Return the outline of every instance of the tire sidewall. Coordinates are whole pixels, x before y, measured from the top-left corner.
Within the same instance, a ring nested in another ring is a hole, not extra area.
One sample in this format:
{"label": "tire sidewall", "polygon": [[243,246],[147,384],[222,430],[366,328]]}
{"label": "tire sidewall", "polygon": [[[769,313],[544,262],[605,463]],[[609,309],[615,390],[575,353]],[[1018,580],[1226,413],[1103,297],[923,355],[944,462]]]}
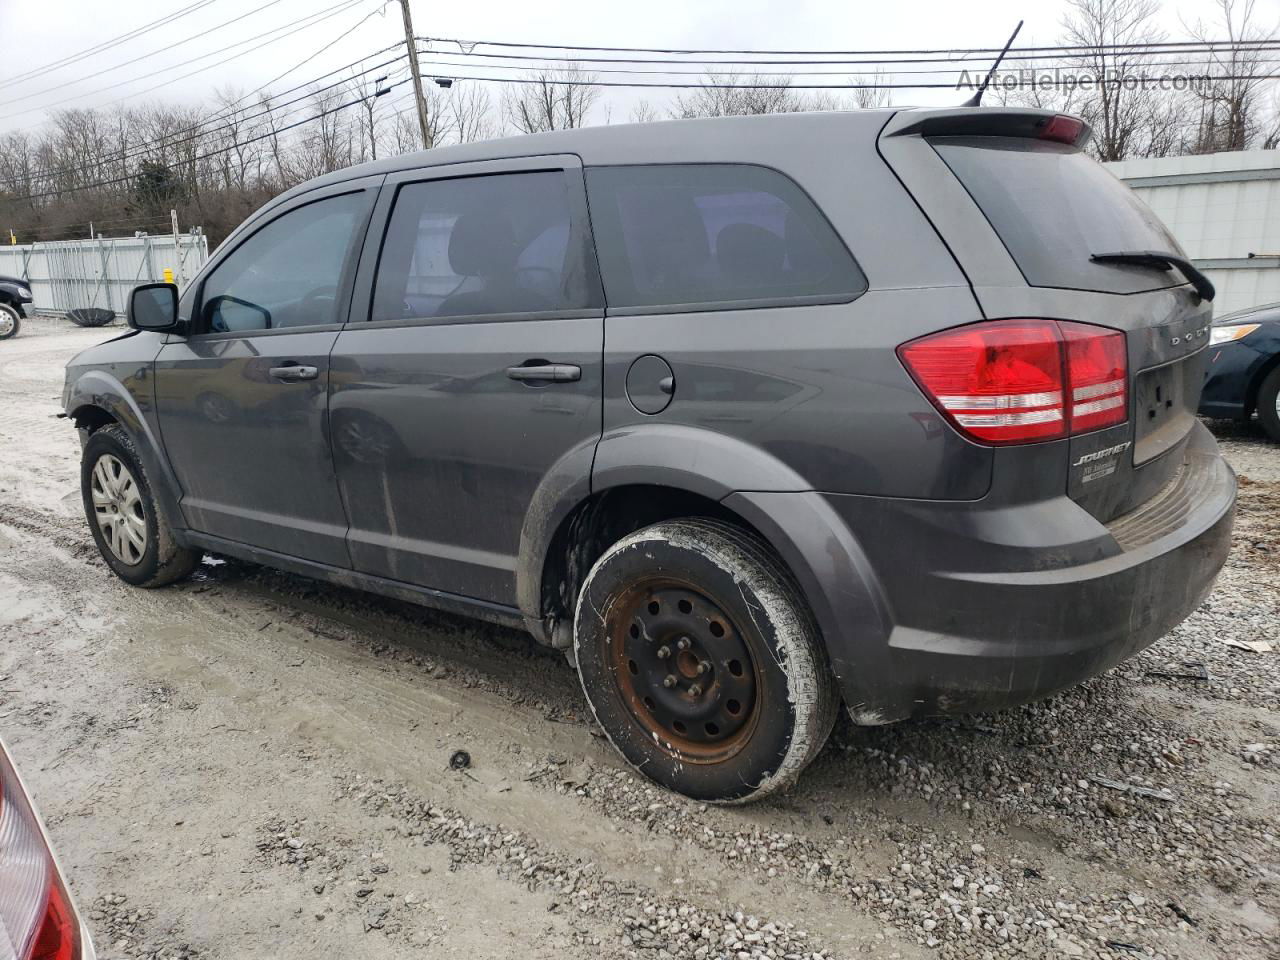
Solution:
{"label": "tire sidewall", "polygon": [[[812,707],[812,697],[799,695],[796,684],[803,681],[788,662],[798,632],[807,628],[804,612],[797,610],[780,587],[748,574],[753,565],[744,563],[728,541],[689,534],[670,535],[675,526],[661,524],[626,537],[608,550],[593,567],[579,596],[575,620],[574,643],[578,671],[588,703],[606,735],[627,761],[647,776],[693,799],[723,803],[744,802],[768,791],[769,781],[783,774],[789,780],[808,757],[808,747],[794,743],[798,731],[806,726],[805,710]],[[756,674],[756,703],[752,734],[734,755],[716,763],[696,763],[663,746],[634,717],[621,692],[609,662],[607,624],[615,613],[614,606],[637,578],[651,575],[691,584],[714,600],[733,622],[751,652]]]}
{"label": "tire sidewall", "polygon": [[1277,396],[1280,392],[1280,367],[1276,367],[1263,381],[1258,391],[1256,406],[1260,423],[1264,430],[1272,441],[1280,443],[1280,416],[1276,411]]}
{"label": "tire sidewall", "polygon": [[8,304],[0,303],[0,310],[11,318],[13,325],[11,330],[7,333],[0,333],[0,341],[15,338],[20,330],[21,322],[21,316],[17,310]]}
{"label": "tire sidewall", "polygon": [[[98,431],[91,435],[83,451],[81,469],[82,501],[92,536],[103,558],[117,576],[133,585],[143,585],[152,581],[157,575],[160,566],[158,525],[155,504],[146,474],[126,437],[114,427]],[[111,454],[126,465],[139,489],[146,528],[145,536],[146,546],[141,560],[136,565],[128,565],[115,556],[106,542],[97,520],[92,500],[91,482],[93,469],[103,454]]]}

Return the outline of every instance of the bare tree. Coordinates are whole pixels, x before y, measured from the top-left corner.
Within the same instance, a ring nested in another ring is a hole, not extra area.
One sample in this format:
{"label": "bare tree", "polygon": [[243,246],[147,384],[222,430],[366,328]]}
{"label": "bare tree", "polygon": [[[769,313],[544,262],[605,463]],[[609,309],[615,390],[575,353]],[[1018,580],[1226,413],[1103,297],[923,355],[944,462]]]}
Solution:
{"label": "bare tree", "polygon": [[853,92],[852,100],[855,107],[862,109],[884,108],[892,105],[892,91],[887,85],[893,82],[892,75],[888,74],[881,68],[877,68],[872,74],[864,74],[851,78],[851,83],[857,84]]}
{"label": "bare tree", "polygon": [[656,121],[659,117],[658,112],[648,100],[640,100],[632,109],[630,115],[630,121],[634,123],[642,123]]}
{"label": "bare tree", "polygon": [[771,76],[709,73],[698,88],[691,93],[678,95],[670,115],[675,118],[683,118],[751,115],[795,112],[804,109],[803,99],[790,89],[790,80]]}
{"label": "bare tree", "polygon": [[1143,63],[1146,45],[1163,41],[1165,35],[1154,25],[1159,9],[1159,0],[1070,0],[1068,14],[1064,20],[1064,44],[1081,49],[1079,53],[1069,58],[1068,65],[1087,74],[1095,82],[1086,90],[1082,87],[1076,110],[1094,129],[1090,147],[1101,161],[1114,161],[1149,153],[1154,127],[1166,128],[1171,118],[1171,93],[1146,82]]}
{"label": "bare tree", "polygon": [[488,92],[477,83],[464,84],[460,89],[456,82],[445,99],[445,109],[451,122],[453,135],[460,144],[494,138],[498,128],[493,116],[491,102]]}
{"label": "bare tree", "polygon": [[1255,0],[1217,0],[1218,21],[1207,26],[1199,21],[1188,31],[1199,40],[1206,41],[1224,32],[1229,43],[1226,48],[1214,47],[1206,58],[1206,72],[1210,79],[1202,86],[1193,89],[1192,94],[1199,107],[1198,121],[1190,145],[1190,152],[1199,153],[1247,149],[1259,137],[1265,144],[1270,139],[1262,126],[1275,122],[1262,116],[1264,105],[1264,88],[1270,81],[1268,65],[1261,62],[1264,55],[1256,45],[1256,41],[1274,39],[1276,27],[1265,30],[1258,27],[1255,18]]}
{"label": "bare tree", "polygon": [[596,79],[594,75],[581,71],[574,63],[564,69],[541,71],[519,84],[512,85],[504,92],[503,109],[507,122],[519,132],[530,133],[577,128],[585,125],[591,109],[600,97],[601,88],[595,85]]}

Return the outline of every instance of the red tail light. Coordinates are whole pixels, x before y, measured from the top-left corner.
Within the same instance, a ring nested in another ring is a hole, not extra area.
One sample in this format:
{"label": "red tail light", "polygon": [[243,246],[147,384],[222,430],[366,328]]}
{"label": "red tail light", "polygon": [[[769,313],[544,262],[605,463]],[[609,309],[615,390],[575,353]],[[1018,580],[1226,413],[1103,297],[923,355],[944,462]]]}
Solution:
{"label": "red tail light", "polygon": [[1065,341],[1068,379],[1071,395],[1069,418],[1072,433],[1081,433],[1125,422],[1127,418],[1127,360],[1124,333],[1078,323],[1058,322]]}
{"label": "red tail light", "polygon": [[929,398],[962,433],[982,443],[1004,445],[1053,439],[1123,423],[1127,418],[1127,367],[1124,333],[1086,324],[1044,320],[1005,320],[973,324],[928,336],[898,347],[899,357]]}
{"label": "red tail light", "polygon": [[82,956],[78,924],[38,820],[6,755],[0,746],[0,957],[22,960],[77,960]]}

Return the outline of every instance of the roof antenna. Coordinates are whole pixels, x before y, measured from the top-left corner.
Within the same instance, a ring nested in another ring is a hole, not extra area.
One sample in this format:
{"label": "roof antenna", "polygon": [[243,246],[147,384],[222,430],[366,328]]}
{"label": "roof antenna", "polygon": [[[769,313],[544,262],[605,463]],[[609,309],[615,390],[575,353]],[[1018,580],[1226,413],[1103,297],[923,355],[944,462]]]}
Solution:
{"label": "roof antenna", "polygon": [[963,104],[964,107],[980,107],[983,95],[996,71],[1005,57],[1022,28],[1024,21],[1020,20],[1006,44],[993,64],[990,70],[972,97]]}

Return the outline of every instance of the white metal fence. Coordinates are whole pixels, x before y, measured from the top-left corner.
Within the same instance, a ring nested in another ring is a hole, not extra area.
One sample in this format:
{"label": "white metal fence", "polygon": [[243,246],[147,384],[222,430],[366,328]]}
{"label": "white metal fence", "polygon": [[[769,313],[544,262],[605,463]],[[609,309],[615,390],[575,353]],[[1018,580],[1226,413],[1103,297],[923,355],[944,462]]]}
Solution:
{"label": "white metal fence", "polygon": [[1170,228],[1193,262],[1210,277],[1219,292],[1213,303],[1215,317],[1257,305],[1280,301],[1280,150],[1258,150],[1178,157],[1128,160],[1107,165],[1111,172],[1127,183]]}
{"label": "white metal fence", "polygon": [[62,314],[77,307],[101,307],[123,316],[129,293],[136,284],[164,280],[166,268],[172,271],[174,281],[181,285],[190,280],[208,259],[207,238],[198,230],[192,233],[174,235],[147,235],[124,238],[101,238],[0,246],[0,275],[22,278],[31,284],[35,312]]}

